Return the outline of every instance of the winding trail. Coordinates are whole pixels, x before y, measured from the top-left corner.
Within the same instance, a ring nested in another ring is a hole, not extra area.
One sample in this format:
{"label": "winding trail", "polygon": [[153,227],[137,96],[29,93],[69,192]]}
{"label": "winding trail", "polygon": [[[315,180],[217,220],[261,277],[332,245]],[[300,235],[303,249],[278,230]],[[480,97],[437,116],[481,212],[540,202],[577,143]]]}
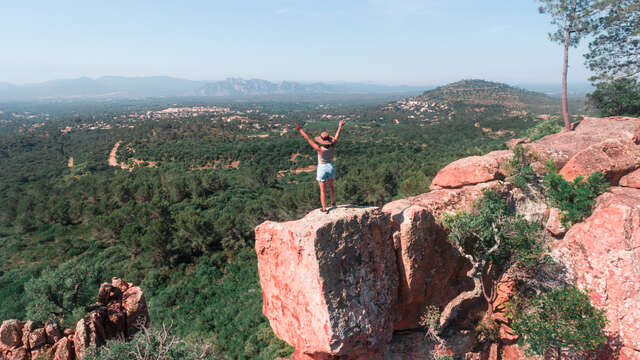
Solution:
{"label": "winding trail", "polygon": [[111,151],[109,157],[108,162],[109,166],[120,166],[116,159],[116,154],[121,142],[119,140],[114,146]]}

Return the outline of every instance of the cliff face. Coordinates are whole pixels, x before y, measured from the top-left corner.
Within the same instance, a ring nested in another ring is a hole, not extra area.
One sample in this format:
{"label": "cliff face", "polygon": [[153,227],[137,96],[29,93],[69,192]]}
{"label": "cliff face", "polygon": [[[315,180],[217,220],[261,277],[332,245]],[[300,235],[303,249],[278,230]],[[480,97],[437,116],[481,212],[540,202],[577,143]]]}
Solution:
{"label": "cliff face", "polygon": [[76,325],[75,329],[61,329],[57,322],[49,322],[45,324],[31,321],[5,320],[0,327],[0,360],[24,360],[37,359],[70,360],[82,358],[88,348],[92,346],[98,347],[104,345],[109,339],[129,339],[139,331],[150,326],[150,322],[145,297],[140,287],[132,285],[121,279],[113,278],[112,283],[105,283],[101,285],[95,305],[91,306],[89,311]]}
{"label": "cliff face", "polygon": [[[599,356],[604,359],[640,359],[640,209],[640,192],[639,188],[640,147],[630,140],[640,125],[640,118],[586,118],[571,132],[552,135],[528,145],[538,156],[533,169],[542,172],[546,161],[551,159],[568,180],[597,171],[604,172],[612,186],[598,198],[592,215],[567,231],[559,224],[557,209],[550,209],[542,199],[522,192],[501,181],[506,175],[504,164],[512,155],[510,149],[459,160],[442,169],[434,179],[431,192],[414,197],[391,202],[382,208],[340,207],[327,214],[313,212],[302,219],[285,223],[265,222],[256,229],[256,249],[264,302],[263,311],[277,335],[294,346],[296,359],[358,359],[363,358],[430,359],[440,348],[409,331],[420,326],[420,316],[430,304],[444,309],[461,293],[471,289],[473,282],[465,275],[471,265],[448,243],[446,232],[439,223],[442,213],[470,208],[485,188],[496,187],[509,193],[519,213],[533,220],[542,221],[553,240],[552,255],[564,270],[563,279],[588,292],[594,306],[604,309],[609,322],[605,331],[611,341]],[[492,348],[481,354],[472,352],[478,341],[468,332],[460,331],[452,335],[446,344],[458,358],[486,358],[524,359],[504,313],[504,304],[515,291],[515,283],[507,272],[499,284],[497,298],[492,304],[499,327],[501,348]],[[457,325],[460,329],[471,328],[480,299],[461,304]]]}

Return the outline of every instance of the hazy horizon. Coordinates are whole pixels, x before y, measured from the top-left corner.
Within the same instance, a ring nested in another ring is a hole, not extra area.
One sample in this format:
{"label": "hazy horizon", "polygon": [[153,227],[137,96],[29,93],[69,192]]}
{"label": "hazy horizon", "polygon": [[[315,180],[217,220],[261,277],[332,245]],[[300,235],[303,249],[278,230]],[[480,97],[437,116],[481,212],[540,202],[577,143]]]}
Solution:
{"label": "hazy horizon", "polygon": [[[133,77],[166,76],[199,81],[215,81],[233,77],[274,81],[315,82],[366,82],[425,86],[472,78],[511,83],[560,83],[562,48],[548,40],[547,33],[552,30],[548,17],[538,13],[535,1],[512,2],[463,0],[445,3],[433,0],[368,0],[315,2],[308,0],[275,0],[271,1],[242,1],[231,3],[219,1],[194,1],[184,4],[162,1],[91,3],[33,1],[4,3],[0,8],[0,18],[4,24],[1,37],[4,56],[0,58],[0,82],[27,84],[59,79],[111,76]],[[581,58],[589,39],[585,39],[579,48],[570,50],[569,82],[586,82],[590,75]]]}

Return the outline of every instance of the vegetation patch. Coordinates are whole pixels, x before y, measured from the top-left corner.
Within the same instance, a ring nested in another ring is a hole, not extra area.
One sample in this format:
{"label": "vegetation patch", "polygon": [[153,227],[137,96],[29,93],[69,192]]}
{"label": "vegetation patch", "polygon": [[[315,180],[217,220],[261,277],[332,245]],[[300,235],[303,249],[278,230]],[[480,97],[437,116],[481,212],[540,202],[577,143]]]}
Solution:
{"label": "vegetation patch", "polygon": [[537,355],[554,356],[559,360],[569,353],[584,355],[595,350],[607,341],[604,331],[606,320],[603,310],[597,310],[592,306],[588,295],[572,286],[567,288],[551,290],[528,300],[514,299],[509,303],[508,312],[513,321],[512,328],[519,337],[518,341],[520,345],[527,345],[526,350],[529,355]]}
{"label": "vegetation patch", "polygon": [[558,207],[561,211],[561,221],[563,225],[568,228],[573,224],[580,221],[591,214],[596,197],[603,193],[608,185],[603,172],[593,172],[586,180],[580,176],[577,177],[571,182],[564,179],[558,172],[554,164],[550,162],[546,165],[549,171],[544,180],[544,185],[549,201],[552,206]]}
{"label": "vegetation patch", "polygon": [[539,122],[533,127],[528,130],[526,135],[530,141],[535,141],[540,139],[548,135],[551,135],[559,132],[562,130],[562,126],[559,120],[552,117],[549,117]]}

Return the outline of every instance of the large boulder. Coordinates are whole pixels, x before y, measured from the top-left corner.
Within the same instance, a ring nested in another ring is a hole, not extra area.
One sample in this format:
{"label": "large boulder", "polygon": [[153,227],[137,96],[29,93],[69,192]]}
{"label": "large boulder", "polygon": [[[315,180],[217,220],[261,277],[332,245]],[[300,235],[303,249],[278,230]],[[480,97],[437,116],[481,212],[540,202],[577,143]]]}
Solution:
{"label": "large boulder", "polygon": [[18,347],[22,345],[22,328],[24,327],[24,323],[18,320],[13,319],[4,321],[0,327],[0,345],[7,348],[11,348]]}
{"label": "large boulder", "polygon": [[579,176],[586,178],[592,173],[598,171],[603,172],[611,185],[617,185],[621,177],[640,166],[640,146],[635,144],[630,140],[610,139],[606,140],[591,146],[574,155],[560,170],[560,174],[568,180],[571,181]]}
{"label": "large boulder", "polygon": [[64,337],[55,343],[55,345],[50,349],[49,353],[49,357],[53,360],[72,360],[75,358],[74,341],[68,337]]}
{"label": "large boulder", "polygon": [[296,358],[324,359],[336,356],[346,359],[355,359],[362,356],[379,357],[385,344],[390,341],[392,334],[391,308],[397,295],[398,275],[392,241],[389,217],[376,208],[341,206],[326,214],[316,210],[299,220],[284,223],[266,222],[257,227],[255,248],[258,256],[258,268],[263,294],[263,312],[268,319],[276,335],[296,348]]}
{"label": "large boulder", "polygon": [[[130,286],[122,295],[122,306],[124,309],[126,316],[126,334],[128,338],[130,338],[143,328],[150,328],[150,319],[147,304],[142,289],[138,286]],[[118,308],[117,304],[109,307],[109,318],[115,329],[119,331],[121,328],[119,324],[121,320],[117,318],[119,308]]]}
{"label": "large boulder", "polygon": [[549,135],[527,145],[538,158],[532,165],[536,172],[541,173],[545,173],[545,165],[548,160],[552,160],[558,169],[562,168],[573,156],[591,146],[602,142],[609,139],[630,140],[636,130],[640,125],[640,119],[621,117],[597,118],[586,117],[577,125],[573,131],[564,131],[553,135]]}
{"label": "large boulder", "polygon": [[499,151],[494,151],[482,156],[473,156],[460,159],[451,163],[439,171],[434,178],[430,187],[432,190],[444,188],[458,188],[467,185],[472,185],[491,181],[505,177],[504,165],[513,155],[512,150],[501,150]]}
{"label": "large boulder", "polygon": [[575,225],[568,231],[563,240],[556,241],[553,245],[554,251],[564,264],[566,264],[575,280],[576,286],[588,292],[594,306],[604,309],[608,322],[605,330],[611,339],[619,339],[622,347],[621,354],[627,359],[640,359],[640,189],[613,187],[606,193],[597,198],[595,209],[590,217],[583,222]]}
{"label": "large boulder", "polygon": [[82,318],[76,325],[75,333],[73,338],[76,357],[82,358],[87,348],[94,346],[97,347],[104,345],[106,342],[106,337],[104,329],[104,324],[107,316],[106,309],[101,306],[97,306]]}

